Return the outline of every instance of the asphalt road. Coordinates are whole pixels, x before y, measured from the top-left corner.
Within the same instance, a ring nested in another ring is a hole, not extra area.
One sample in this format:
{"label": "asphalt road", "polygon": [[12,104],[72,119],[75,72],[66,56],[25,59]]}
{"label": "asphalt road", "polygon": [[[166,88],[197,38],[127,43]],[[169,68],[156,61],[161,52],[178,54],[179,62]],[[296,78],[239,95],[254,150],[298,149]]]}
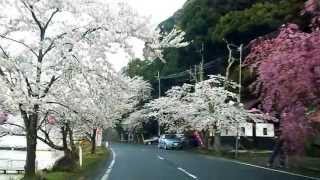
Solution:
{"label": "asphalt road", "polygon": [[114,162],[110,165],[108,171],[106,168],[106,173],[102,180],[196,180],[274,180],[306,180],[307,178],[274,171],[257,167],[250,166],[223,159],[197,154],[195,154],[183,151],[161,150],[158,149],[154,146],[134,145],[124,144],[113,144],[112,148],[115,154]]}

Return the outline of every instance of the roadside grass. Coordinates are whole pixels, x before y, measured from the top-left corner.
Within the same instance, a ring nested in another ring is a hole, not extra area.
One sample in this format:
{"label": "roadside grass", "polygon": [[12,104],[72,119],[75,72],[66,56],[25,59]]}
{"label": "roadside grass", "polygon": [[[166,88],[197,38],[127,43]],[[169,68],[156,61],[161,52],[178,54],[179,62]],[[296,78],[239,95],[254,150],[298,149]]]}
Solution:
{"label": "roadside grass", "polygon": [[[245,152],[241,152],[239,153],[237,158],[235,158],[235,156],[234,152],[226,151],[222,151],[218,153],[212,150],[200,149],[193,149],[192,152],[201,154],[211,156],[233,160],[251,164],[260,166],[265,167],[267,167],[267,163],[269,158],[271,154],[270,152],[255,150],[253,150]],[[295,173],[307,176],[317,177],[320,178],[320,157],[304,157],[301,156],[297,157],[289,157],[288,160],[288,167],[286,168],[279,168],[279,165],[276,161],[273,169],[275,169]]]}
{"label": "roadside grass", "polygon": [[91,154],[90,149],[90,145],[84,145],[83,148],[83,163],[82,168],[78,167],[74,169],[70,172],[62,171],[50,171],[42,174],[43,179],[48,180],[86,180],[91,178],[95,176],[103,166],[105,161],[107,160],[110,154],[110,151],[104,147],[97,147],[96,152],[95,154]]}

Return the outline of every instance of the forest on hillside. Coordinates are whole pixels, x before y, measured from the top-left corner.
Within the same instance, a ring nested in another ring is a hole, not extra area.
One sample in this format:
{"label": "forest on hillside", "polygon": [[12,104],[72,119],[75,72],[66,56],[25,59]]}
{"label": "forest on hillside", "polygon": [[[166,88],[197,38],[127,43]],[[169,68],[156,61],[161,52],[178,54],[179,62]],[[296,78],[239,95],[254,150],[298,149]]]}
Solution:
{"label": "forest on hillside", "polygon": [[[171,17],[159,25],[163,33],[170,32],[175,26],[186,32],[186,39],[192,43],[188,47],[177,49],[166,49],[164,53],[165,64],[159,60],[151,61],[143,59],[133,59],[124,70],[130,77],[141,76],[152,84],[154,89],[158,89],[157,72],[160,72],[161,80],[161,92],[163,93],[175,85],[181,85],[184,83],[194,83],[201,72],[200,65],[203,59],[205,65],[204,70],[204,75],[219,74],[224,74],[227,65],[228,53],[226,42],[231,43],[237,46],[244,45],[243,53],[245,57],[249,52],[249,42],[254,39],[261,36],[275,34],[280,26],[286,23],[290,22],[298,24],[304,31],[308,31],[308,25],[311,18],[307,15],[301,15],[301,10],[305,1],[303,0],[188,0],[183,7]],[[251,83],[255,76],[244,69],[243,74],[244,79],[242,83],[246,85]],[[236,61],[232,67],[231,78],[237,82],[239,63]],[[158,97],[158,91],[154,91],[153,95]],[[236,51],[234,57],[240,56]],[[245,99],[249,94],[245,92]]]}

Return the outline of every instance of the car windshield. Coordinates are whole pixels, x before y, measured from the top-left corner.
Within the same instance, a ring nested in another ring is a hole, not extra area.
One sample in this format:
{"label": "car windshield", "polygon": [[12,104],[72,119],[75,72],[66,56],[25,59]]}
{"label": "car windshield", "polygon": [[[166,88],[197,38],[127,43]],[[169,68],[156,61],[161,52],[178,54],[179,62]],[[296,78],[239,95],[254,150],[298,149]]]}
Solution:
{"label": "car windshield", "polygon": [[178,139],[178,136],[177,136],[173,134],[174,135],[165,135],[165,137],[163,138],[168,139]]}

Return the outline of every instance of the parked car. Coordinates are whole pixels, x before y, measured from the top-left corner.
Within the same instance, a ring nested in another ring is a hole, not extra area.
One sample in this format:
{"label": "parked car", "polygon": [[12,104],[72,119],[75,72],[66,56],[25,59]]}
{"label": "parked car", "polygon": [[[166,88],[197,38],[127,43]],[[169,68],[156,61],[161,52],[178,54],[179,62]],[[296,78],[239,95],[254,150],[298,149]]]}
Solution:
{"label": "parked car", "polygon": [[181,138],[180,138],[175,134],[163,134],[165,135],[161,135],[159,140],[158,147],[158,148],[162,149],[160,148],[169,149],[182,149],[183,147],[183,142]]}

